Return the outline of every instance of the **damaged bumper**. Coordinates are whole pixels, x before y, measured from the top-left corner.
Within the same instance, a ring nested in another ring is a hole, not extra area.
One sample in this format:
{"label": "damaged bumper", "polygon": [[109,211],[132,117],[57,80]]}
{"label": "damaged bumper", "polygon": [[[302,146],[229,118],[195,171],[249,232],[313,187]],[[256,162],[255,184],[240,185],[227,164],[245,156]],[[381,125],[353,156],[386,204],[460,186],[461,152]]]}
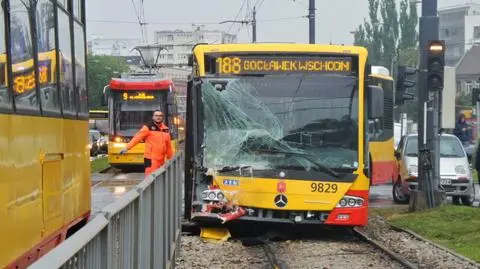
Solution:
{"label": "damaged bumper", "polygon": [[368,210],[366,206],[362,207],[356,208],[336,208],[331,211],[295,211],[279,210],[252,208],[247,208],[239,207],[238,210],[226,213],[196,212],[192,214],[192,221],[206,223],[224,224],[230,221],[243,221],[269,223],[296,224],[317,224],[334,225],[357,226],[365,226],[367,223]]}

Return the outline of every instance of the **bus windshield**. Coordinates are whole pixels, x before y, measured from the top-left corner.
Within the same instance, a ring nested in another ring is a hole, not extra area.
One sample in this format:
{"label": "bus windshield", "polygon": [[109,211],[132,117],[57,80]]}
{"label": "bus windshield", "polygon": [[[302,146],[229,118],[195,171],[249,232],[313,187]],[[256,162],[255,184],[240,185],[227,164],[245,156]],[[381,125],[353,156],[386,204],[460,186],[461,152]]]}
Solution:
{"label": "bus windshield", "polygon": [[255,169],[297,169],[309,171],[320,167],[350,169],[358,168],[358,78],[354,76],[315,74],[288,74],[282,75],[247,76],[219,79],[215,78],[205,79],[202,85],[202,93],[205,137],[204,166],[216,169],[235,166],[249,166]]}
{"label": "bus windshield", "polygon": [[146,100],[136,99],[125,100],[123,93],[116,94],[114,106],[114,127],[117,135],[126,136],[134,136],[135,134],[141,127],[152,119],[153,110],[160,109],[166,116],[167,112],[166,91],[150,93],[155,98]]}

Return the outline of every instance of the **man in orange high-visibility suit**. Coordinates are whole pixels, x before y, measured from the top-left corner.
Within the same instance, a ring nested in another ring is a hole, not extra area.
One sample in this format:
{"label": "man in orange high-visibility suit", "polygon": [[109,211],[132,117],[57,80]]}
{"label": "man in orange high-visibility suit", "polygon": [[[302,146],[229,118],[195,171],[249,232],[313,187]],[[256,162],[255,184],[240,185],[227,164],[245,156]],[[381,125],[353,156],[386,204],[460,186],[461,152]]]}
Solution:
{"label": "man in orange high-visibility suit", "polygon": [[120,154],[124,154],[144,139],[145,143],[144,161],[145,169],[145,175],[147,176],[154,171],[159,168],[164,164],[166,159],[170,159],[174,156],[174,151],[172,146],[170,133],[169,132],[169,128],[163,123],[164,117],[163,113],[159,110],[153,112],[153,121],[143,126],[140,130],[120,153]]}

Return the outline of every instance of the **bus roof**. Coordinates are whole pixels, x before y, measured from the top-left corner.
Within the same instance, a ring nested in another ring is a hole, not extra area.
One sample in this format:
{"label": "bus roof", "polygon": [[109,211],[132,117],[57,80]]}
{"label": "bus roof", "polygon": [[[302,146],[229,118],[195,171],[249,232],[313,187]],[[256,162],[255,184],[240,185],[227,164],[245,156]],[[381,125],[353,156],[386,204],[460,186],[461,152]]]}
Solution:
{"label": "bus roof", "polygon": [[199,52],[205,53],[226,52],[235,52],[244,51],[255,52],[253,51],[262,52],[299,52],[303,53],[308,52],[326,52],[346,54],[366,54],[367,52],[366,48],[358,46],[331,45],[319,44],[306,44],[272,43],[252,43],[212,44],[207,44],[201,43],[194,46],[194,53]]}
{"label": "bus roof", "polygon": [[370,76],[375,77],[382,79],[389,80],[393,80],[393,77],[391,77],[390,72],[386,67],[380,66],[371,66],[371,72]]}
{"label": "bus roof", "polygon": [[109,86],[111,90],[169,90],[170,88],[174,89],[174,84],[172,80],[166,79],[151,79],[149,80],[137,79],[113,78],[110,82]]}

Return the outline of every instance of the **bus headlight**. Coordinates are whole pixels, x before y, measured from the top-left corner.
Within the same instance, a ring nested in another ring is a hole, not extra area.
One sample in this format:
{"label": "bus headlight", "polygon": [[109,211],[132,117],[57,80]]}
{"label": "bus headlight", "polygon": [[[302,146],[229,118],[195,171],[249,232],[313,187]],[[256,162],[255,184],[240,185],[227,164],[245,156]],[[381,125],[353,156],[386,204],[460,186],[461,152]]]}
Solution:
{"label": "bus headlight", "polygon": [[206,190],[202,192],[201,196],[202,200],[207,201],[214,201],[219,202],[224,201],[225,197],[224,193],[220,190],[218,189],[214,189],[216,190]]}
{"label": "bus headlight", "polygon": [[344,208],[361,207],[364,203],[364,199],[359,197],[351,196],[346,195],[339,201],[336,207],[339,208]]}

